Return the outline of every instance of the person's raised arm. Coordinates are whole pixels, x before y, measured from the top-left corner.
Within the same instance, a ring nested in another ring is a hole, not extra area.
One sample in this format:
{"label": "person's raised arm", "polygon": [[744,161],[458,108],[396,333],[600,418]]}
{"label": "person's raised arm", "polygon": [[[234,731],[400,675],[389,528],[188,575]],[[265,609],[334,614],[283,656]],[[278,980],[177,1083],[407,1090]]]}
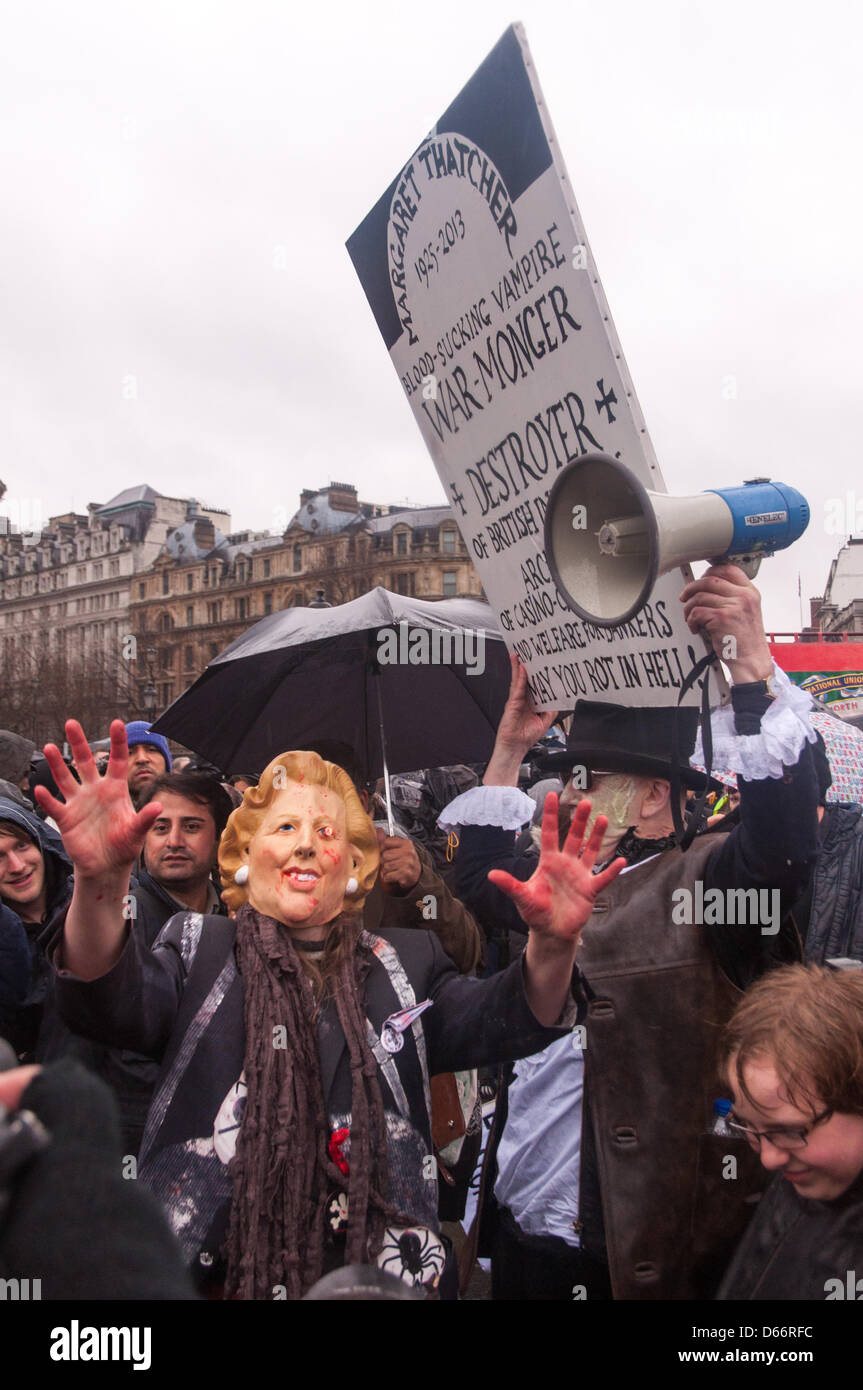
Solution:
{"label": "person's raised arm", "polygon": [[738,773],[741,796],[740,825],[728,838],[711,869],[720,874],[715,886],[773,885],[784,893],[787,906],[803,891],[818,851],[816,778],[808,746],[813,737],[808,720],[808,697],[796,689],[773,661],[764,629],[759,591],[736,565],[712,566],[702,578],[687,585],[682,594],[684,614],[692,631],[705,628],[732,676],[731,707],[713,712],[714,765]]}
{"label": "person's raised arm", "polygon": [[562,849],[558,849],[558,797],[552,792],[546,799],[543,817],[540,858],[536,871],[525,884],[502,871],[493,869],[488,878],[515,903],[530,932],[524,956],[525,988],[529,1006],[540,1023],[549,1028],[562,1014],[569,992],[577,945],[584,927],[590,919],[596,897],[618,876],[627,861],[619,857],[600,874],[592,874],[608,823],[600,814],[586,843],[583,839],[591,808],[588,800],[580,801]]}
{"label": "person's raised arm", "polygon": [[129,891],[131,870],[143,846],[145,835],[162,810],[155,800],[136,813],[130,798],[127,783],[128,751],[124,724],[116,719],[111,726],[111,755],[105,775],[100,777],[81,725],[73,719],[66,724],[66,734],[81,781],[76,782],[55,745],[46,745],[44,753],[64,802],[59,801],[41,786],[34,790],[41,807],[54,818],[74,868],[74,891],[66,919],[62,950],[62,966],[83,981],[99,978],[110,970],[122,954],[129,924],[123,909]]}
{"label": "person's raised arm", "polygon": [[557,712],[537,713],[532,709],[527,681],[527,670],[512,653],[510,659],[512,671],[510,690],[497,733],[494,748],[483,779],[483,785],[516,786],[520,767],[528,750],[546,734],[557,717]]}

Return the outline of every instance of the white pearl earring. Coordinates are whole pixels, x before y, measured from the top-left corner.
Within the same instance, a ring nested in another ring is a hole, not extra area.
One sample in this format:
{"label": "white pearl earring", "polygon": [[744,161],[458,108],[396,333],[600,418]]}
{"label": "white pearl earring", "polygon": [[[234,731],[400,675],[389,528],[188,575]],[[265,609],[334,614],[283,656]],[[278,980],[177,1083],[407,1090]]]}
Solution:
{"label": "white pearl earring", "polygon": [[358,881],[353,875],[348,880],[346,885],[345,892],[347,896],[354,895],[357,891],[359,886]]}
{"label": "white pearl earring", "polygon": [[239,886],[245,885],[248,880],[249,874],[248,864],[242,864],[236,871],[234,875],[234,881]]}

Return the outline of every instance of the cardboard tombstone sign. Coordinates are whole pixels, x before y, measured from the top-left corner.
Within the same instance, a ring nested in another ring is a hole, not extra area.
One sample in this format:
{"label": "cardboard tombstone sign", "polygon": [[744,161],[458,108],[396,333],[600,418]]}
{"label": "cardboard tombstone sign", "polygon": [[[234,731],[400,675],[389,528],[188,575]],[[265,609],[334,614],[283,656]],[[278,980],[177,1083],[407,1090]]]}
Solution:
{"label": "cardboard tombstone sign", "polygon": [[683,581],[679,570],[660,578],[642,609],[619,627],[601,627],[575,615],[553,582],[543,545],[547,497],[561,468],[588,454],[603,453],[624,463],[648,490],[665,491],[520,26],[512,26],[502,38],[347,243],[361,283],[507,643],[527,666],[532,697],[538,709],[571,708],[579,697],[638,705],[675,704],[682,682],[705,648],[686,628],[678,598]]}

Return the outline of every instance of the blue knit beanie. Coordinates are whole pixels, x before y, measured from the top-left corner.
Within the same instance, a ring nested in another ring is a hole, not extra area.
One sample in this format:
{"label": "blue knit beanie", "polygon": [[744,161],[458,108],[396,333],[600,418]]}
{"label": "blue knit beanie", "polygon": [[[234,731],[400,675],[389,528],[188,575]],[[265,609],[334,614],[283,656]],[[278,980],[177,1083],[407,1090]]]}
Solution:
{"label": "blue knit beanie", "polygon": [[130,750],[135,746],[141,744],[151,745],[159,751],[165,759],[167,772],[172,772],[172,761],[168,743],[162,735],[152,732],[150,725],[143,721],[133,721],[126,725],[127,742]]}

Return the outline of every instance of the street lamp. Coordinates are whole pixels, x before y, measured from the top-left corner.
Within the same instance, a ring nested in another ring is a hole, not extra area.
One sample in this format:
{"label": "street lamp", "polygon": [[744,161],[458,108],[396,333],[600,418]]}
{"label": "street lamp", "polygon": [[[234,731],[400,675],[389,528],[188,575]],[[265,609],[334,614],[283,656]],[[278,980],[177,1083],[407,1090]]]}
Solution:
{"label": "street lamp", "polygon": [[316,598],[307,605],[312,609],[325,609],[334,606],[326,600],[324,596],[325,591],[323,587],[319,587],[316,592]]}
{"label": "street lamp", "polygon": [[146,653],[148,668],[148,682],[142,693],[142,699],[146,721],[151,724],[155,718],[158,696],[154,681],[154,665],[156,654],[154,647],[149,647]]}

